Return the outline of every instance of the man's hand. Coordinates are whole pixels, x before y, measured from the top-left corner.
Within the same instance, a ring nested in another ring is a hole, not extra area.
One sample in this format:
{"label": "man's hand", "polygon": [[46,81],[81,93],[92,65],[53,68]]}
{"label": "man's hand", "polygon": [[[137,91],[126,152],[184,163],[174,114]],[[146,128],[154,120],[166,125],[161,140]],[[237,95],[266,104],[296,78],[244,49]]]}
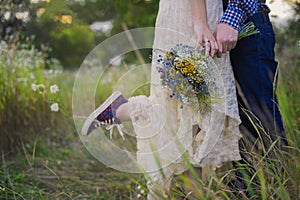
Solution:
{"label": "man's hand", "polygon": [[221,24],[218,24],[215,31],[214,30],[214,35],[217,41],[218,47],[218,57],[221,57],[221,54],[231,50],[236,46],[238,35],[238,31],[226,24]]}

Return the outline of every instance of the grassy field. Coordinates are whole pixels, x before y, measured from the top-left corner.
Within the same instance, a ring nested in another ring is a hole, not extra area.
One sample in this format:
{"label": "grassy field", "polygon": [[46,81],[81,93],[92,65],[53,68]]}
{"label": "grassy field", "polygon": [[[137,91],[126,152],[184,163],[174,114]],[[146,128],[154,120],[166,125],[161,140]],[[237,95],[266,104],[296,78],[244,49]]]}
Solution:
{"label": "grassy field", "polygon": [[[134,195],[136,186],[130,179],[134,176],[119,172],[106,167],[89,155],[78,139],[67,139],[66,145],[54,144],[32,147],[24,147],[24,152],[7,158],[3,154],[1,162],[1,191],[0,195],[1,199],[104,199],[131,199],[131,196]],[[44,141],[36,141],[37,143],[44,144]],[[33,148],[37,152],[31,152]],[[136,176],[137,180],[140,177]]]}
{"label": "grassy field", "polygon": [[72,90],[75,74],[75,72],[67,71],[60,74],[56,75],[53,81],[60,85],[61,105],[62,113],[50,113],[49,119],[53,120],[46,128],[37,134],[30,135],[31,140],[25,140],[19,144],[18,152],[2,154],[1,158],[0,179],[0,199],[104,199],[132,199],[137,193],[137,186],[139,181],[143,181],[140,175],[124,173],[108,168],[90,155],[81,142],[75,130],[74,123],[71,110],[72,106]]}
{"label": "grassy field", "polygon": [[[19,138],[15,144],[16,151],[1,154],[0,179],[0,199],[120,199],[136,199],[141,190],[136,188],[139,184],[144,189],[145,181],[142,175],[125,173],[114,170],[105,166],[90,155],[81,142],[75,129],[72,117],[72,93],[75,71],[62,71],[49,79],[43,75],[39,75],[42,71],[36,70],[34,75],[40,77],[37,83],[44,83],[46,88],[55,83],[60,86],[59,97],[47,96],[46,100],[53,99],[59,101],[61,112],[51,112],[49,108],[49,102],[44,103],[45,97],[33,92],[30,84],[12,84],[11,89],[15,93],[6,93],[5,102],[2,97],[1,106],[5,108],[6,113],[1,115],[2,122],[1,127],[9,133],[17,130]],[[205,181],[201,181],[195,176],[197,188],[194,196],[189,196],[189,199],[300,199],[300,130],[299,126],[300,120],[300,97],[299,93],[300,81],[299,61],[298,57],[299,48],[297,44],[294,49],[289,49],[290,52],[280,53],[278,57],[280,65],[280,76],[278,88],[278,96],[290,144],[291,153],[288,157],[284,157],[274,160],[254,154],[251,155],[254,161],[254,169],[244,166],[240,166],[246,185],[246,191],[234,191],[223,184],[230,175],[232,170],[220,177],[213,176]],[[182,182],[187,182],[186,177],[178,177],[174,184],[171,195],[174,199],[185,195],[182,191]],[[101,83],[104,89],[98,90],[96,96],[98,105],[109,95],[112,88],[110,83]],[[21,62],[19,69],[20,73],[11,80],[1,80],[1,86],[9,85],[6,81],[13,81],[21,75],[30,78],[31,74],[25,70],[25,62]],[[17,123],[3,120],[6,116],[10,119],[23,118],[21,110],[26,113],[25,120]],[[122,72],[116,68],[110,81],[119,80],[118,73]],[[146,86],[137,90],[136,94],[149,92]],[[22,53],[21,59],[26,59]],[[10,99],[19,99],[14,102]],[[253,172],[249,177],[248,172]],[[141,195],[142,200],[146,195]],[[125,66],[124,70],[129,70]],[[30,102],[35,102],[31,106]],[[9,116],[14,113],[13,117]]]}

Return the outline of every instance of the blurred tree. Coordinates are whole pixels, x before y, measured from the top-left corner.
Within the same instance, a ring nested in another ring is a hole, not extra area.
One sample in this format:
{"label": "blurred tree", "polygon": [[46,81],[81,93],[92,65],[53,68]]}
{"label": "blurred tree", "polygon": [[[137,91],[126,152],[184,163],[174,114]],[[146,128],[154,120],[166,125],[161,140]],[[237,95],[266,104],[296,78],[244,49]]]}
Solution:
{"label": "blurred tree", "polygon": [[71,0],[70,2],[69,0],[69,5],[72,11],[77,14],[78,18],[83,22],[89,24],[91,24],[96,21],[104,21],[111,20],[114,18],[116,13],[115,10],[114,4],[114,0],[87,0],[79,1]]}
{"label": "blurred tree", "polygon": [[115,0],[115,5],[116,15],[114,19],[114,22],[113,33],[115,33],[123,31],[121,24],[125,22],[129,29],[133,28],[142,27],[154,27],[159,4],[159,0]]}
{"label": "blurred tree", "polygon": [[113,21],[113,27],[111,33],[103,33],[97,34],[96,42],[98,43],[101,42],[111,35],[124,31],[122,27],[122,23],[125,23],[129,29],[133,28],[154,26],[156,16],[158,8],[159,0],[70,0],[70,6],[73,12],[75,12],[80,20],[86,23],[90,24],[96,21]]}
{"label": "blurred tree", "polygon": [[49,33],[53,30],[60,30],[67,27],[74,22],[75,17],[65,1],[57,0],[51,0],[46,1],[38,1],[33,5],[34,9],[32,13],[32,19],[26,28],[26,35],[36,35],[36,40],[39,44],[43,43],[52,46],[48,43],[52,43]]}
{"label": "blurred tree", "polygon": [[[35,35],[34,43],[38,46],[48,46],[54,50],[48,56],[58,57],[66,67],[78,66],[84,55],[96,45],[95,40],[97,44],[113,34],[123,31],[122,24],[126,24],[129,29],[139,27],[145,27],[154,26],[159,0],[1,0],[0,18],[1,22],[0,28],[1,34],[1,39],[6,38],[18,38],[22,29],[21,35],[30,36]],[[96,35],[87,27],[95,21],[112,21],[113,25],[111,32],[101,32]],[[145,56],[149,56],[148,51]],[[73,55],[77,58],[72,59]]]}
{"label": "blurred tree", "polygon": [[[114,5],[114,0],[69,0],[69,5],[72,11],[77,14],[78,20],[79,20],[83,23],[91,25],[94,23],[101,22],[111,23],[106,21],[111,21],[115,18],[116,14],[115,8]],[[95,44],[99,44],[110,36],[110,30],[105,31],[101,30],[102,31],[93,30],[95,33]],[[97,26],[99,29],[99,23]]]}
{"label": "blurred tree", "polygon": [[38,44],[45,44],[53,50],[49,54],[50,57],[55,57],[59,59],[62,63],[65,68],[76,67],[80,66],[81,63],[84,58],[94,46],[94,33],[92,32],[87,24],[78,19],[76,13],[74,13],[66,0],[50,0],[44,1],[38,1],[35,5],[35,14],[30,22],[26,28],[26,35],[36,35],[35,42]]}
{"label": "blurred tree", "polygon": [[94,45],[94,33],[90,30],[89,26],[82,24],[73,24],[61,30],[56,30],[54,29],[50,31],[50,36],[52,40],[51,46],[53,47],[52,55],[60,60],[65,67],[69,68],[80,67],[83,60],[87,55],[90,51]]}
{"label": "blurred tree", "polygon": [[[124,27],[127,27],[129,29],[144,27],[154,27],[158,9],[159,5],[159,0],[114,0],[114,4],[116,12],[115,19],[114,17],[113,25],[112,34],[115,34],[124,31]],[[147,63],[151,61],[151,57],[152,49],[139,50],[143,58]],[[138,64],[142,64],[136,61],[139,59],[137,58],[134,52],[127,54],[125,58],[125,62],[134,62]]]}

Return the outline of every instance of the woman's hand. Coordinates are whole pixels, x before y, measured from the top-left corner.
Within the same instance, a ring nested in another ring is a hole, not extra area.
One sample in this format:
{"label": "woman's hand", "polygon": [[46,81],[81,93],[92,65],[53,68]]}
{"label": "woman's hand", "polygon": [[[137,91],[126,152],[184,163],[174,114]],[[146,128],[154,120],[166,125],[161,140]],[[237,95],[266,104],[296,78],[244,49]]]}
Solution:
{"label": "woman's hand", "polygon": [[213,57],[217,53],[218,49],[218,45],[214,36],[210,30],[208,26],[206,21],[194,21],[194,30],[197,37],[197,40],[196,49],[199,49],[201,45],[205,47],[206,55],[209,55]]}
{"label": "woman's hand", "polygon": [[206,0],[189,0],[192,18],[194,23],[194,29],[195,33],[197,36],[197,40],[196,49],[199,49],[200,45],[204,46],[205,47],[206,55],[211,55],[213,58],[216,52],[217,54],[218,45],[214,36],[210,30],[207,23]]}

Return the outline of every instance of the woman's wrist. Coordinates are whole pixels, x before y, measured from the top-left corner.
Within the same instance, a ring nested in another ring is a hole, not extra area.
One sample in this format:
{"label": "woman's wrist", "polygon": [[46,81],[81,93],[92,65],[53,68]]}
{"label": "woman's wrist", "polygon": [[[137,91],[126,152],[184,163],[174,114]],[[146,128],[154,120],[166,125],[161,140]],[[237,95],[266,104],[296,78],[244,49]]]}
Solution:
{"label": "woman's wrist", "polygon": [[195,20],[193,21],[194,27],[195,28],[199,28],[203,30],[204,29],[208,28],[208,25],[207,20],[206,20],[200,19],[202,20]]}
{"label": "woman's wrist", "polygon": [[200,31],[198,30],[204,31],[208,29],[209,29],[207,21],[201,20],[196,20],[198,21],[194,21],[194,29]]}
{"label": "woman's wrist", "polygon": [[208,26],[207,20],[205,19],[194,19],[196,18],[193,19],[194,25],[203,26]]}

